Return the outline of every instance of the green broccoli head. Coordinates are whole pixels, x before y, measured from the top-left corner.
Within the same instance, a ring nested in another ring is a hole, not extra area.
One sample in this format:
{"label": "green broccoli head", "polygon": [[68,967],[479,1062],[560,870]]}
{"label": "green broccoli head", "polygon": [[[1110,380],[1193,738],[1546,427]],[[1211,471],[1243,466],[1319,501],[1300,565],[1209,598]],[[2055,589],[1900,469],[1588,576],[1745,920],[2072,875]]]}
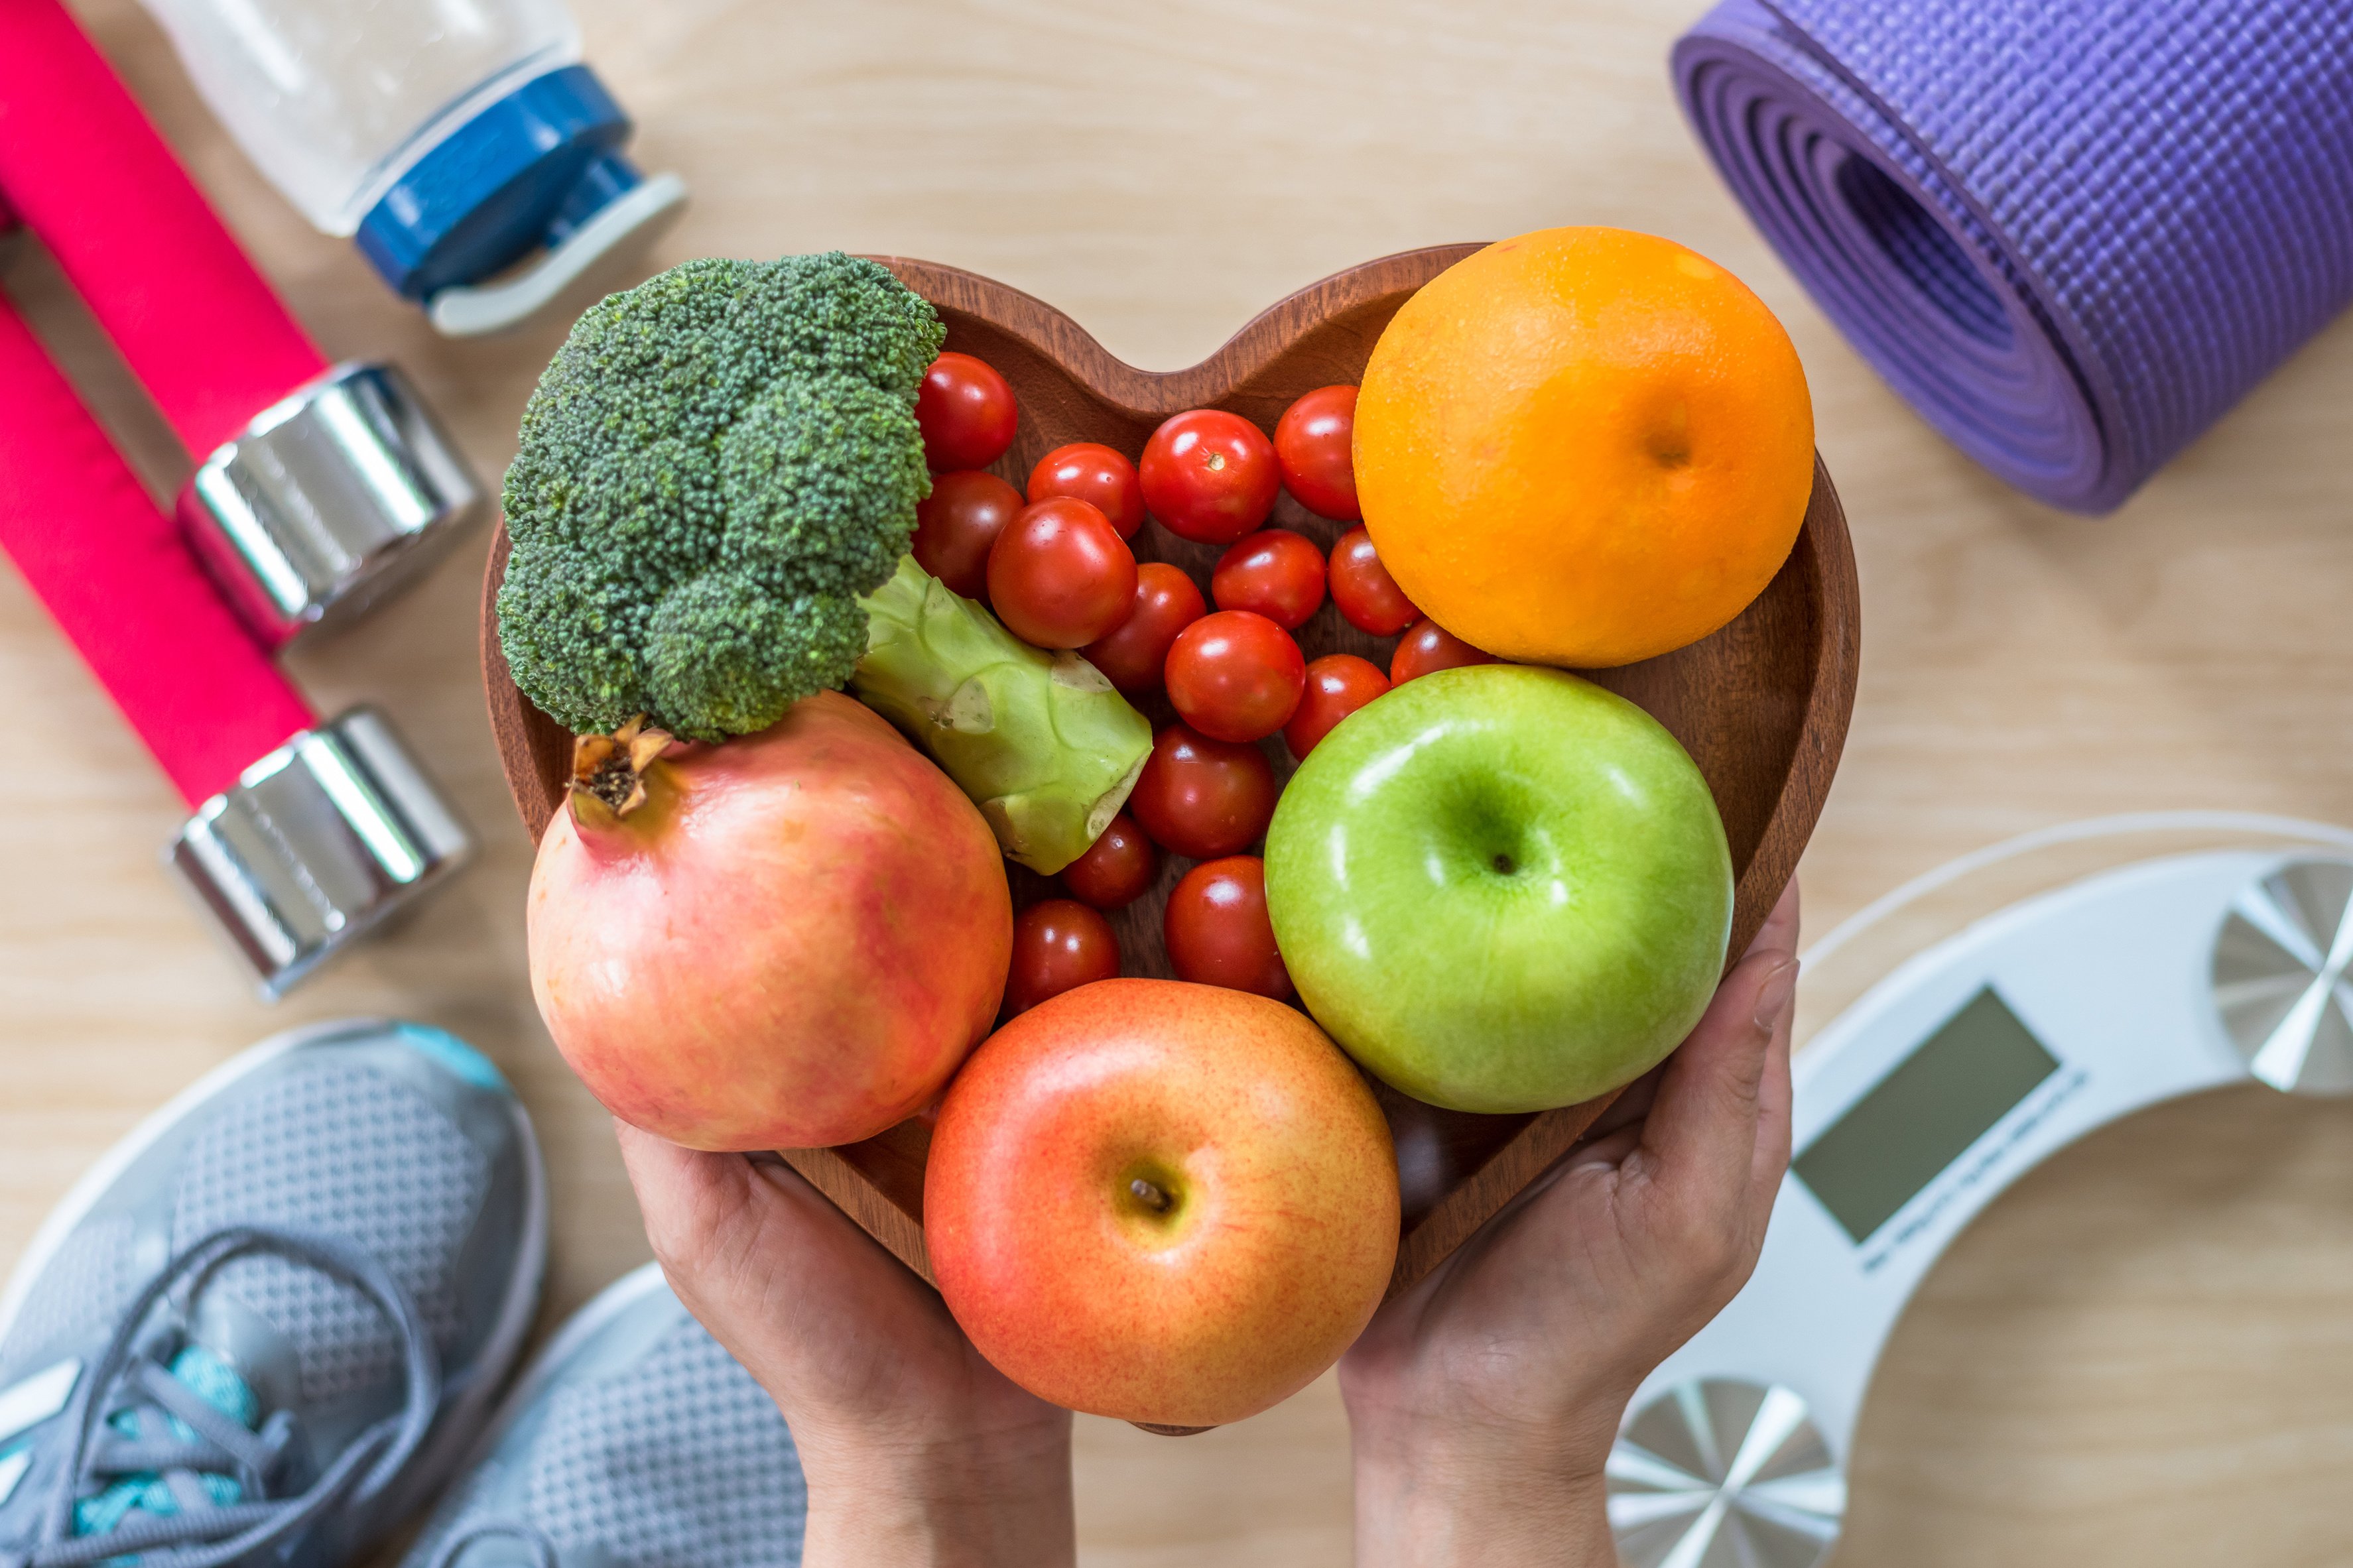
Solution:
{"label": "green broccoli head", "polygon": [[945,333],[932,308],[879,265],[836,252],[764,262],[692,260],[590,308],[575,324],[527,406],[502,498],[512,550],[498,601],[501,643],[516,683],[537,706],[576,732],[610,731],[638,713],[681,736],[710,741],[767,728],[804,696],[844,684],[867,646],[867,614],[857,601],[892,577],[929,486],[913,402]]}

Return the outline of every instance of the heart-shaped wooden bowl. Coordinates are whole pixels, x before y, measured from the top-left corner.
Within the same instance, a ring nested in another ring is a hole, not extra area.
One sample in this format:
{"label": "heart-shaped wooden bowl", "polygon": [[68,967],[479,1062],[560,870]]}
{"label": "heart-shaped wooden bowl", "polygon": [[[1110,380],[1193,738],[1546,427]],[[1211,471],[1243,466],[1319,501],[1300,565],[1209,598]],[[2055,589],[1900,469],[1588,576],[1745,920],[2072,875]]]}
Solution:
{"label": "heart-shaped wooden bowl", "polygon": [[[1848,532],[1830,477],[1818,464],[1810,504],[1795,549],[1763,595],[1729,626],[1695,645],[1637,665],[1587,673],[1650,710],[1684,744],[1707,778],[1724,819],[1737,878],[1731,954],[1740,955],[1785,887],[1822,806],[1846,733],[1858,671],[1859,590]],[[1134,457],[1163,418],[1191,407],[1230,408],[1270,432],[1290,402],[1314,387],[1358,381],[1380,331],[1418,288],[1479,247],[1455,245],[1396,255],[1335,275],[1277,303],[1198,366],[1162,374],[1120,363],[1067,316],[1017,290],[953,267],[882,258],[907,285],[933,303],[947,327],[946,347],[979,356],[1008,379],[1020,404],[1019,437],[996,469],[1020,489],[1038,458],[1067,441],[1099,440]],[[1439,1110],[1376,1086],[1396,1134],[1403,1197],[1403,1229],[1391,1294],[1417,1281],[1567,1150],[1608,1103],[1607,1099],[1534,1115],[1482,1116]],[[930,1279],[921,1225],[928,1126],[914,1121],[864,1142],[833,1149],[783,1152],[790,1163],[912,1268]],[[493,606],[508,549],[502,525],[494,543],[482,601],[482,654],[491,717],[509,786],[526,826],[536,838],[564,797],[573,737],[521,696],[500,653]],[[1170,976],[1158,930],[1166,894],[1191,862],[1170,858],[1157,888],[1115,917],[1127,974]],[[1327,604],[1297,635],[1309,658],[1337,651],[1361,653],[1386,669],[1392,641],[1357,633]],[[1138,557],[1176,563],[1204,585],[1219,552],[1147,523],[1133,542]],[[1328,546],[1345,527],[1308,515],[1285,495],[1273,520]],[[1047,895],[1050,882],[1009,863],[1017,904]],[[1292,766],[1279,736],[1264,743],[1280,774]],[[1145,706],[1156,726],[1174,715],[1158,701]]]}

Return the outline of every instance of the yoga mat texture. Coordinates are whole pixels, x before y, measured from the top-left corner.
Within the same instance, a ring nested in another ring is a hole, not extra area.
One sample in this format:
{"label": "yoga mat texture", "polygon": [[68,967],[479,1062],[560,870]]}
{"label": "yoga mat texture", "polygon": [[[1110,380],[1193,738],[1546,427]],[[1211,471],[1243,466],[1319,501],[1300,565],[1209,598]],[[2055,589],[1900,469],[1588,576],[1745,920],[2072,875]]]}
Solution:
{"label": "yoga mat texture", "polygon": [[1688,116],[1735,194],[1822,308],[1895,389],[1969,456],[2031,496],[2079,512],[2111,510],[2353,300],[2353,0],[1724,0],[1675,46],[1672,70]]}

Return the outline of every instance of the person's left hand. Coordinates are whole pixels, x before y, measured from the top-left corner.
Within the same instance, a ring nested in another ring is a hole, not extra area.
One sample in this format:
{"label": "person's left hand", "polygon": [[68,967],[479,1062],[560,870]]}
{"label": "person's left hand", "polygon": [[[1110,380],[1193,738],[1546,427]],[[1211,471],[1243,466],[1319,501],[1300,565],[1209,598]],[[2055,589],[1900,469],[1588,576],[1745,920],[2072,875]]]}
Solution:
{"label": "person's left hand", "polygon": [[1068,1412],[1025,1393],[988,1364],[971,1345],[937,1295],[779,1160],[687,1151],[625,1124],[616,1125],[655,1254],[679,1298],[776,1399],[795,1436],[810,1492],[805,1568],[892,1563],[1025,1564],[1048,1568],[1074,1561]]}

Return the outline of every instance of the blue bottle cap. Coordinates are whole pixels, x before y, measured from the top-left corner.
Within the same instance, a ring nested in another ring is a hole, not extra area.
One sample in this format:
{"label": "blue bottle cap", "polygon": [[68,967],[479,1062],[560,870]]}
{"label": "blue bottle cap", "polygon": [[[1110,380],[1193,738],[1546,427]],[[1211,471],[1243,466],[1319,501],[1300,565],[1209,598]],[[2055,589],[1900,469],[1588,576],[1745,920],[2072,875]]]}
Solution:
{"label": "blue bottle cap", "polygon": [[481,110],[410,167],[360,223],[355,242],[378,272],[402,296],[420,301],[447,288],[477,282],[543,247],[554,247],[615,200],[641,184],[639,173],[617,150],[631,130],[630,122],[591,70],[576,64],[531,79]]}

